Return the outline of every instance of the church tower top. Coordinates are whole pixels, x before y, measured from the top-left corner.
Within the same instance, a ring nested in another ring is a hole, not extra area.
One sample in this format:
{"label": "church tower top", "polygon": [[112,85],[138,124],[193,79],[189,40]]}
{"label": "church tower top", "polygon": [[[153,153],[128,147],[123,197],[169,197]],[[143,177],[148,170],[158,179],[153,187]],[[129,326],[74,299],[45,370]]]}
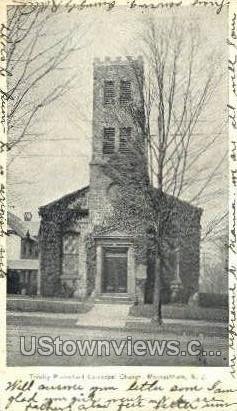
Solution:
{"label": "church tower top", "polygon": [[131,56],[121,57],[123,56],[118,56],[113,59],[111,57],[107,56],[105,56],[104,59],[101,59],[96,57],[93,62],[94,66],[97,65],[130,65],[133,63],[143,65],[143,57],[141,56],[137,56],[139,57],[135,58]]}
{"label": "church tower top", "polygon": [[[141,123],[143,108],[143,94],[144,74],[143,57],[134,58],[128,56],[123,58],[119,57],[112,59],[106,56],[104,60],[98,59],[94,59],[93,90],[93,132],[92,155],[92,161],[98,161],[102,162],[115,152],[122,152],[126,150],[133,140],[134,136],[142,133],[143,128]],[[138,131],[138,123],[140,123],[140,128]]]}

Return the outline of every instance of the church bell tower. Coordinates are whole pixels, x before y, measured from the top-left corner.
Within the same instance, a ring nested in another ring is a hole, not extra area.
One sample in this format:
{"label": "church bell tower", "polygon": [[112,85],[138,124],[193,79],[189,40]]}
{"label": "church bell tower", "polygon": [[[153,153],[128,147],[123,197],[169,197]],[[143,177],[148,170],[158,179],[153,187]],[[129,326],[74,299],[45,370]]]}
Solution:
{"label": "church bell tower", "polygon": [[[141,56],[136,59],[128,57],[111,60],[107,57],[102,62],[99,58],[94,60],[93,83],[93,115],[92,138],[92,158],[90,164],[90,185],[89,206],[91,219],[94,224],[100,224],[104,216],[109,210],[109,200],[110,192],[113,182],[107,173],[104,172],[104,166],[106,162],[110,161],[111,156],[115,153],[121,153],[126,154],[129,145],[136,138],[141,138],[144,142],[144,116],[143,91],[144,75],[143,60]],[[134,112],[139,113],[137,120],[134,115]]]}

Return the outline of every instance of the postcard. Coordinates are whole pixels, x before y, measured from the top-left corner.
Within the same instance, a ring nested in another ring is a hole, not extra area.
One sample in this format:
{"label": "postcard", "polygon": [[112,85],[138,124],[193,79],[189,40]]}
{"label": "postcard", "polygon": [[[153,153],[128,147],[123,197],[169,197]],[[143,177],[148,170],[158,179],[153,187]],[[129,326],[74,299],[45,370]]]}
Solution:
{"label": "postcard", "polygon": [[0,409],[14,411],[71,411],[105,409],[113,411],[202,410],[237,409],[236,337],[237,271],[236,209],[237,205],[237,11],[236,1],[218,0],[125,0],[2,0],[0,7],[0,176],[1,180],[0,245],[1,332],[0,349],[1,394]]}

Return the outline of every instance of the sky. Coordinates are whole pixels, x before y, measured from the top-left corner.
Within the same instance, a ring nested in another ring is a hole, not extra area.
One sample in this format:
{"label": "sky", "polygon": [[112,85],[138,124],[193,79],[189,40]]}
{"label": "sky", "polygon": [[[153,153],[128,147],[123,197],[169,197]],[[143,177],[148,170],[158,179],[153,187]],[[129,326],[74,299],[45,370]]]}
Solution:
{"label": "sky", "polygon": [[[34,125],[34,131],[40,133],[40,137],[26,145],[21,153],[13,162],[10,170],[9,199],[9,209],[20,217],[27,211],[32,211],[34,221],[38,218],[38,208],[66,194],[76,190],[88,184],[89,180],[89,164],[91,156],[92,127],[93,59],[97,57],[104,59],[106,55],[112,58],[129,55],[137,57],[141,53],[138,38],[142,29],[144,14],[129,11],[123,8],[116,8],[109,12],[103,11],[86,11],[60,15],[48,28],[48,35],[59,37],[68,30],[74,31],[74,42],[81,47],[68,61],[65,69],[58,72],[45,83],[43,87],[50,87],[52,82],[60,81],[60,76],[66,76],[68,72],[75,74],[74,87],[61,98],[42,111]],[[222,56],[221,65],[226,66],[227,59],[226,54],[227,20],[225,14],[216,15],[213,10],[189,8],[184,7],[178,11],[181,20],[192,20],[198,23],[203,41],[203,55],[208,52],[220,52]],[[222,83],[217,85],[212,101],[205,113],[201,129],[206,133],[212,132],[213,127],[218,126],[218,121],[223,115],[227,102],[227,90]],[[220,174],[218,184],[225,189],[225,194],[220,198],[212,198],[200,205],[204,208],[203,227],[216,214],[227,208],[227,167],[225,172]],[[205,161],[210,163],[218,158],[227,146],[228,137],[224,134],[218,144],[214,146],[210,156]],[[170,18],[170,13],[157,11],[153,13],[158,20]],[[45,90],[34,89],[33,93],[41,93]],[[47,42],[47,34],[43,41]],[[200,79],[203,77],[200,71]]]}

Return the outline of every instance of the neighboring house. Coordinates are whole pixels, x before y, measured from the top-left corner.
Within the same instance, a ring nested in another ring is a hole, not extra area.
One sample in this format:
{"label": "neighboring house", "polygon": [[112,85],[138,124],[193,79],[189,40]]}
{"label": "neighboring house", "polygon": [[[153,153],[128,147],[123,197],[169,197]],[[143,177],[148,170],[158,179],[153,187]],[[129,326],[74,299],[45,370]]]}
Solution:
{"label": "neighboring house", "polygon": [[[92,146],[92,159],[90,163],[90,185],[65,196],[38,209],[41,217],[40,236],[40,256],[41,290],[43,296],[57,296],[62,295],[81,299],[92,295],[101,298],[122,298],[139,302],[152,302],[154,283],[154,256],[150,253],[146,234],[147,226],[138,234],[138,225],[134,220],[134,230],[127,230],[120,226],[118,220],[114,226],[106,223],[113,207],[113,199],[116,194],[116,186],[104,169],[105,162],[109,162],[114,152],[121,152],[126,156],[126,143],[132,138],[140,138],[137,126],[128,114],[124,115],[124,105],[132,100],[141,112],[141,122],[143,102],[140,90],[144,78],[142,58],[132,62],[140,79],[134,74],[134,70],[128,62],[118,60],[101,62],[97,60],[94,65],[93,137]],[[189,297],[198,291],[200,242],[200,224],[201,210],[167,195],[167,203],[174,202],[173,226],[178,225],[180,232],[176,232],[175,244],[180,236],[182,229],[188,225],[192,228],[179,249],[167,250],[167,258],[170,262],[162,286],[162,294],[164,301],[188,302]],[[159,191],[154,189],[154,193],[159,203]],[[138,249],[142,242],[143,251],[139,254]],[[144,233],[143,242],[140,233]],[[145,151],[144,135],[142,137]],[[118,102],[115,108],[114,101]]]}
{"label": "neighboring house", "polygon": [[7,217],[7,226],[8,224],[7,237],[7,293],[12,294],[25,294],[32,295],[37,294],[37,280],[39,269],[39,259],[38,240],[39,222],[23,221],[18,217],[9,211]]}

